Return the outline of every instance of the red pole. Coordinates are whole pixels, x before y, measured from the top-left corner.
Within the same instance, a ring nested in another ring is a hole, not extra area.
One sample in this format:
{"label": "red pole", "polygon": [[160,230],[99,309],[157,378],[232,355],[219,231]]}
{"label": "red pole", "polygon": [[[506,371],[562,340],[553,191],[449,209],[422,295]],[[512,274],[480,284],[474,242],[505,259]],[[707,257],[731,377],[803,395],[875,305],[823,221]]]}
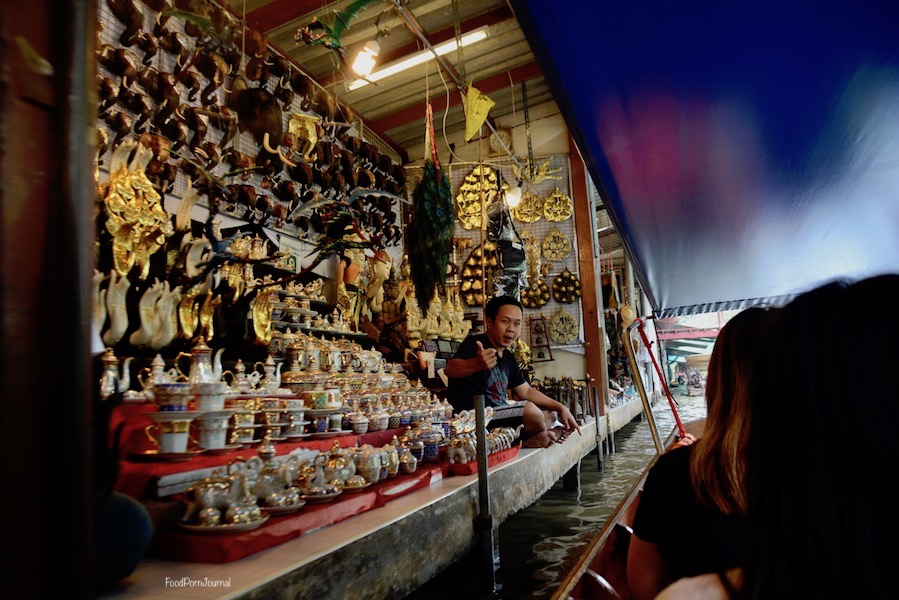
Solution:
{"label": "red pole", "polygon": [[641,337],[643,343],[649,353],[652,362],[659,377],[675,419],[680,437],[684,437],[687,433],[677,411],[675,402],[668,386],[667,381],[663,374],[651,348],[651,343],[648,339],[645,333],[643,320],[638,318],[638,331]]}

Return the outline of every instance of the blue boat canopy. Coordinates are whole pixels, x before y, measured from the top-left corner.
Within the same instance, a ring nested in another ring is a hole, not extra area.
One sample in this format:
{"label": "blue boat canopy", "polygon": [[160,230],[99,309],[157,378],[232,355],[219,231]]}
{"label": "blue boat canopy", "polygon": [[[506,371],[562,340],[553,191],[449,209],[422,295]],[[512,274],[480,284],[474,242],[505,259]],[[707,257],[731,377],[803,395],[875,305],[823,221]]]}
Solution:
{"label": "blue boat canopy", "polygon": [[833,279],[856,279],[899,270],[899,2],[866,0],[827,3],[765,0],[750,2],[621,2],[523,0],[512,3],[528,38],[657,316],[669,316],[738,308],[761,303],[779,303]]}

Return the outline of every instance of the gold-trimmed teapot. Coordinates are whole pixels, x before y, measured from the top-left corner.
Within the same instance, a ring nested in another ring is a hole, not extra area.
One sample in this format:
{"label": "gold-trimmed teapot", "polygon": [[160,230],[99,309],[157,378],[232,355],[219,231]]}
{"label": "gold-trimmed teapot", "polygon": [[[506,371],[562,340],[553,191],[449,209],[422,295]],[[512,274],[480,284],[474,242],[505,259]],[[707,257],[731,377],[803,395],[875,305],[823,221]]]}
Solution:
{"label": "gold-trimmed teapot", "polygon": [[[201,337],[189,353],[181,352],[176,356],[176,368],[179,374],[187,380],[190,384],[221,381],[223,372],[221,358],[224,348],[219,349],[213,357],[211,348],[206,344],[205,338]],[[191,357],[190,366],[187,375],[182,371],[178,362],[183,357]]]}

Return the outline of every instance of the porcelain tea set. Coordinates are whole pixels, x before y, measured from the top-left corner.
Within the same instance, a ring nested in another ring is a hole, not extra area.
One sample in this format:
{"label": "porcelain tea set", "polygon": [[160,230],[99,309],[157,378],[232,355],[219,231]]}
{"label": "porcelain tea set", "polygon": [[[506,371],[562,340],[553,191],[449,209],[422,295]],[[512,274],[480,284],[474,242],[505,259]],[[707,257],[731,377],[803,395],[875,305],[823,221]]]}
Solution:
{"label": "porcelain tea set", "polygon": [[418,461],[410,450],[399,442],[395,436],[391,442],[379,448],[368,445],[343,448],[336,441],[328,453],[302,449],[280,457],[276,456],[276,447],[268,437],[261,444],[256,456],[246,459],[239,457],[232,459],[225,468],[214,470],[212,476],[195,483],[187,492],[189,503],[179,525],[188,530],[205,533],[222,533],[251,529],[264,523],[270,514],[285,514],[300,510],[307,502],[328,502],[341,494],[361,491],[378,482],[403,474],[416,472]]}
{"label": "porcelain tea set", "polygon": [[[239,409],[226,405],[226,400],[244,393],[277,394],[280,388],[280,367],[270,355],[264,363],[259,361],[249,375],[239,360],[234,373],[223,371],[221,361],[222,349],[214,353],[202,337],[189,353],[179,353],[173,368],[168,369],[160,354],[153,360],[150,367],[137,375],[144,391],[130,395],[131,399],[149,400],[158,410],[146,414],[153,422],[146,429],[146,434],[157,449],[143,454],[147,456],[176,459],[203,451],[227,451],[237,448],[241,444],[228,444],[227,435],[231,418]],[[129,383],[128,367],[131,359],[126,360],[120,369],[111,348],[104,355],[104,372],[100,382],[101,393],[121,392]],[[178,361],[186,357],[191,359],[186,374]],[[195,441],[190,435],[192,421],[199,435]],[[191,440],[195,443],[197,449],[187,450]],[[231,375],[231,384],[222,378],[226,375]]]}

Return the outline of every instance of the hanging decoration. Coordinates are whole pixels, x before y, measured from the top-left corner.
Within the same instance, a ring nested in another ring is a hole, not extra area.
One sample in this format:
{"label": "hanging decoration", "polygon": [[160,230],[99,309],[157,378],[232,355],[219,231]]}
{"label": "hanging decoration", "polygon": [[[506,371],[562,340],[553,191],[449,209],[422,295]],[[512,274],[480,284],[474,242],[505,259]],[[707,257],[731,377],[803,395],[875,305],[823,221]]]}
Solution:
{"label": "hanging decoration", "polygon": [[476,134],[486,120],[490,110],[496,103],[485,94],[476,89],[473,85],[469,85],[467,90],[465,112],[465,118],[466,122],[465,131],[465,142],[470,141],[472,137]]}
{"label": "hanging decoration", "polygon": [[530,285],[521,292],[521,302],[524,307],[534,309],[539,308],[547,304],[550,298],[550,291],[548,286],[542,278],[533,281]]}
{"label": "hanging decoration", "polygon": [[563,171],[563,167],[552,169],[550,167],[553,159],[551,158],[534,167],[532,163],[532,157],[528,157],[521,169],[513,163],[512,169],[517,179],[527,179],[531,184],[536,185],[545,180],[562,180],[563,176],[559,174]]}
{"label": "hanging decoration", "polygon": [[345,49],[340,40],[341,36],[349,27],[349,23],[362,10],[376,0],[356,0],[343,10],[334,13],[334,26],[329,26],[315,18],[306,26],[298,29],[293,36],[297,44],[304,43],[308,45],[320,45],[333,51],[343,59],[345,55]]}
{"label": "hanging decoration", "polygon": [[540,278],[541,264],[540,254],[541,252],[540,246],[535,235],[530,232],[526,231],[521,233],[521,237],[524,242],[527,265],[528,281],[533,282]]}
{"label": "hanging decoration", "polygon": [[551,318],[549,326],[549,335],[551,340],[559,344],[568,344],[572,342],[576,339],[579,332],[579,326],[575,317],[568,312],[564,308],[560,308],[558,312]]}
{"label": "hanging decoration", "polygon": [[[527,191],[522,194],[519,205],[511,209],[514,218],[523,223],[535,223],[543,218],[543,200],[534,193]],[[515,168],[513,163],[513,169]]]}
{"label": "hanging decoration", "polygon": [[[471,253],[463,265],[461,276],[461,294],[463,302],[468,306],[481,306],[486,300],[485,290],[492,290],[494,278],[499,268],[499,255],[496,243],[487,239],[483,244],[476,247]],[[484,267],[482,268],[482,254]]]}
{"label": "hanging decoration", "polygon": [[447,264],[451,253],[454,224],[451,187],[447,177],[440,168],[434,135],[432,107],[429,102],[426,111],[426,147],[430,152],[430,157],[425,163],[421,179],[413,194],[413,215],[407,235],[408,253],[412,258],[410,268],[417,301],[422,314],[427,314],[429,304],[439,286],[445,285]]}
{"label": "hanging decoration", "polygon": [[571,273],[566,267],[560,275],[556,277],[553,283],[552,292],[553,297],[557,302],[565,304],[575,302],[582,295],[581,284],[578,277]]}
{"label": "hanging decoration", "polygon": [[561,261],[568,257],[572,250],[572,244],[570,240],[559,228],[554,226],[546,236],[541,244],[543,257],[552,261]]}
{"label": "hanging decoration", "polygon": [[480,229],[482,225],[482,208],[481,203],[482,191],[485,202],[484,212],[489,213],[498,197],[500,188],[498,177],[490,166],[478,165],[466,176],[455,198],[455,212],[464,229],[471,230]]}
{"label": "hanging decoration", "polygon": [[[134,267],[138,268],[140,280],[145,280],[149,274],[151,258],[174,232],[169,216],[163,208],[161,198],[147,177],[145,168],[154,156],[152,150],[133,140],[126,140],[119,145],[113,155],[109,179],[102,186],[101,193],[105,210],[105,228],[112,237],[112,257],[115,270],[123,277],[127,276]],[[127,162],[134,150],[134,158]]]}
{"label": "hanging decoration", "polygon": [[557,222],[561,222],[571,218],[573,211],[573,206],[570,198],[557,187],[546,198],[544,202],[544,216],[548,221]]}
{"label": "hanging decoration", "polygon": [[491,239],[496,240],[499,252],[500,262],[500,270],[494,279],[493,294],[508,296],[518,299],[522,288],[527,285],[527,277],[526,270],[527,266],[525,245],[513,222],[507,203],[502,201],[495,204],[494,212],[488,215],[489,225],[488,232]]}

